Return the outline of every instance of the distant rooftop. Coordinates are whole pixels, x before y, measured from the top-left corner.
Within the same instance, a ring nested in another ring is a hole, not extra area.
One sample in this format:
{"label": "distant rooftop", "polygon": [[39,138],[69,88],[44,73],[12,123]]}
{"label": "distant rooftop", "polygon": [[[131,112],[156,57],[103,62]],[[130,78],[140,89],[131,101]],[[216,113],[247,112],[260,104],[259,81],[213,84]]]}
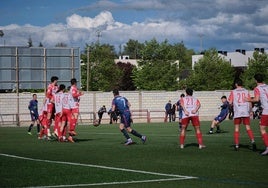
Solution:
{"label": "distant rooftop", "polygon": [[[230,62],[231,65],[235,67],[247,67],[248,63],[251,60],[249,59],[253,59],[253,54],[255,51],[259,51],[261,53],[265,53],[265,49],[263,48],[255,48],[255,49],[251,51],[247,51],[242,49],[238,49],[234,52],[220,51],[218,51],[218,55],[223,58]],[[195,63],[197,63],[202,57],[203,59],[203,54],[199,54],[201,55],[193,55],[192,58],[192,68],[194,68]]]}

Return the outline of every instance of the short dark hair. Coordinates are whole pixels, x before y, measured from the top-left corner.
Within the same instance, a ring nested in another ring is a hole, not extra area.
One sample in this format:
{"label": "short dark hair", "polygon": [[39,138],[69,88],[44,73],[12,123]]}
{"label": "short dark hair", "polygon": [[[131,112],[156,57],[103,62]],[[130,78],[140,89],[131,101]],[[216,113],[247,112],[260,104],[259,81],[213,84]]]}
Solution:
{"label": "short dark hair", "polygon": [[119,90],[118,89],[114,89],[113,92],[114,95],[119,95]]}
{"label": "short dark hair", "polygon": [[192,96],[193,94],[193,90],[191,88],[187,88],[186,90],[186,94]]}
{"label": "short dark hair", "polygon": [[185,94],[182,93],[180,96],[181,97],[185,97]]}
{"label": "short dark hair", "polygon": [[237,86],[242,86],[243,85],[243,81],[239,78],[235,80],[235,84],[239,85]]}
{"label": "short dark hair", "polygon": [[225,95],[220,98],[222,99],[227,99],[227,97]]}
{"label": "short dark hair", "polygon": [[66,86],[64,84],[60,84],[59,89],[58,87],[58,92],[64,90],[65,90]]}
{"label": "short dark hair", "polygon": [[58,77],[56,76],[52,76],[51,79],[51,83],[52,83],[57,80],[58,80]]}
{"label": "short dark hair", "polygon": [[256,74],[255,74],[254,78],[258,83],[262,83],[264,80],[264,76],[262,74],[258,73]]}
{"label": "short dark hair", "polygon": [[72,86],[73,85],[77,83],[77,82],[76,78],[72,78],[70,81]]}

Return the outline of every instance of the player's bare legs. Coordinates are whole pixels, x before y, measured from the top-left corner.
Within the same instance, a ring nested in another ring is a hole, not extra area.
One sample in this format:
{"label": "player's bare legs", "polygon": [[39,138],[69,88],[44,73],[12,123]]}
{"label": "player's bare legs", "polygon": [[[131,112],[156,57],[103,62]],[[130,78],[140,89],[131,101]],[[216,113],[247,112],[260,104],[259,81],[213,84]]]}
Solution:
{"label": "player's bare legs", "polygon": [[180,143],[180,148],[183,149],[184,147],[185,138],[186,134],[187,125],[182,125],[179,139]]}
{"label": "player's bare legs", "polygon": [[265,151],[262,153],[260,154],[263,155],[268,155],[268,133],[266,131],[266,126],[264,126],[260,125],[260,130],[262,138],[264,142],[264,144],[266,147]]}
{"label": "player's bare legs", "polygon": [[207,146],[203,145],[203,143],[202,134],[200,128],[200,126],[194,126],[196,134],[196,137],[199,145],[199,149],[205,148]]}
{"label": "player's bare legs", "polygon": [[240,134],[239,130],[240,128],[240,124],[235,124],[234,134],[234,138],[235,150],[238,151],[239,147],[239,138]]}

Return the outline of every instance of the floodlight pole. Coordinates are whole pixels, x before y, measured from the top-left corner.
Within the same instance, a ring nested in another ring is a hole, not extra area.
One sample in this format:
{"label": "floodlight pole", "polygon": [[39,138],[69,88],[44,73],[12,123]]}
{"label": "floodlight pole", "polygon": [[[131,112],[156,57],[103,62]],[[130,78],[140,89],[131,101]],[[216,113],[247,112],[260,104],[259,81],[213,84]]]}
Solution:
{"label": "floodlight pole", "polygon": [[200,34],[198,35],[200,38],[200,54],[203,50],[203,40],[204,34]]}
{"label": "floodlight pole", "polygon": [[89,52],[89,46],[87,46],[87,79],[86,83],[87,81],[86,90],[89,91],[89,87],[90,77],[90,67]]}

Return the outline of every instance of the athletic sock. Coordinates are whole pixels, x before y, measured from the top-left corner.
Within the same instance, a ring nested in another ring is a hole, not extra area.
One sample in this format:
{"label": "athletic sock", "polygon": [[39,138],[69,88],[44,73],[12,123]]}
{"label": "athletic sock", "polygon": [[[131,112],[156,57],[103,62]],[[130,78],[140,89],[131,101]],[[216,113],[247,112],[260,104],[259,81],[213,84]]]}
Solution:
{"label": "athletic sock", "polygon": [[28,132],[31,132],[33,125],[34,124],[30,124],[29,129],[28,127]]}
{"label": "athletic sock", "polygon": [[217,130],[220,130],[220,126],[216,126]]}
{"label": "athletic sock", "polygon": [[202,134],[203,133],[196,133],[196,137],[199,145],[203,145]]}
{"label": "athletic sock", "polygon": [[268,145],[268,134],[267,133],[263,133],[265,134],[262,134],[262,138],[264,143],[267,149]]}
{"label": "athletic sock", "polygon": [[132,129],[131,134],[132,134],[137,137],[142,138],[142,135],[140,134],[136,131]]}
{"label": "athletic sock", "polygon": [[40,133],[40,124],[37,124],[37,132]]}
{"label": "athletic sock", "polygon": [[250,139],[250,140],[254,142],[254,136],[252,130],[250,129],[251,130],[247,130],[247,133]]}
{"label": "athletic sock", "polygon": [[239,145],[239,132],[234,132],[234,141],[235,145]]}
{"label": "athletic sock", "polygon": [[209,130],[213,132],[213,128],[209,128],[211,129]]}
{"label": "athletic sock", "polygon": [[130,137],[125,129],[122,129],[121,132],[122,132],[126,139],[130,139]]}
{"label": "athletic sock", "polygon": [[180,144],[183,145],[184,145],[185,137],[185,135],[180,135]]}

